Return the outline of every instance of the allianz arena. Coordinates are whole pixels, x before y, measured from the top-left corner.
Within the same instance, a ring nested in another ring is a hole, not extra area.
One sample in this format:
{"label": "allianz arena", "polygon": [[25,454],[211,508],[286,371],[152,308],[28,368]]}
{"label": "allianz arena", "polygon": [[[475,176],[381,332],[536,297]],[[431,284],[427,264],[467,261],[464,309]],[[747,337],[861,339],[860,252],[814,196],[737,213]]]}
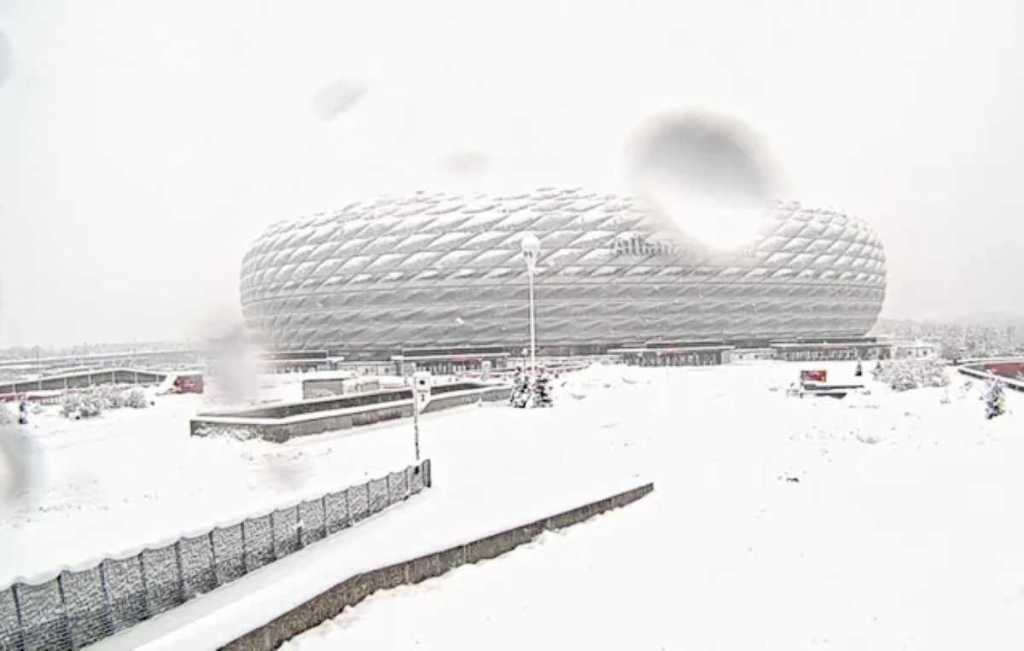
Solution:
{"label": "allianz arena", "polygon": [[877,320],[885,293],[885,255],[878,237],[864,221],[834,212],[804,208],[795,203],[779,203],[767,214],[755,245],[740,253],[718,256],[697,245],[681,246],[659,235],[651,218],[628,197],[543,188],[528,194],[497,197],[470,197],[420,193],[404,198],[351,204],[337,212],[275,224],[262,234],[245,255],[241,272],[241,301],[246,321],[276,349],[388,350],[441,349],[491,346],[519,352],[529,339],[528,276],[520,248],[523,234],[532,231],[542,243],[535,279],[537,339],[540,350],[592,351],[645,342],[749,342],[839,340],[864,336]]}

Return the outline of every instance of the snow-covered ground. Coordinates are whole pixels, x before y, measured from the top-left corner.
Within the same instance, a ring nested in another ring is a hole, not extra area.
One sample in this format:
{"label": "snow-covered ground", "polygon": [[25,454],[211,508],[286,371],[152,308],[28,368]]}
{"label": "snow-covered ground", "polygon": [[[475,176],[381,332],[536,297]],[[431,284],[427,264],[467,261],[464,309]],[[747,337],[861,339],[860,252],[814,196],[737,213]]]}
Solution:
{"label": "snow-covered ground", "polygon": [[[16,491],[16,500],[0,499],[0,588],[20,579],[35,583],[55,575],[61,568],[80,569],[94,566],[105,557],[125,557],[145,547],[159,547],[181,537],[227,524],[378,477],[415,462],[411,420],[406,420],[294,439],[284,444],[189,436],[188,419],[200,411],[224,406],[208,402],[211,396],[175,395],[158,397],[153,408],[108,410],[97,418],[74,421],[62,417],[57,406],[31,416],[29,427],[11,425],[3,429],[4,452],[16,453],[20,469],[27,471],[27,480],[11,487],[12,468],[0,467],[0,496]],[[440,447],[449,458],[464,459],[467,465],[482,457],[481,451],[454,435],[464,428],[475,437],[501,437],[515,429],[500,416],[509,412],[503,405],[471,406],[421,416],[424,455],[430,456]],[[261,401],[295,400],[301,398],[301,380],[314,374],[283,374],[259,378]],[[560,489],[588,473],[579,470],[575,480],[559,466],[548,469],[549,474],[561,473],[540,486]],[[545,455],[537,454],[529,467],[500,469],[518,475],[543,472]],[[490,465],[464,481],[484,485],[490,482]],[[445,477],[444,461],[435,465],[435,476]],[[400,378],[384,378],[387,383],[401,382]]]}
{"label": "snow-covered ground", "polygon": [[[611,431],[616,445],[641,450],[647,477],[656,481],[656,493],[638,503],[562,533],[550,533],[512,554],[409,587],[381,593],[286,645],[290,649],[462,649],[466,648],[737,649],[1020,649],[1024,643],[1024,489],[1024,428],[1019,417],[1024,405],[1019,394],[1007,396],[1011,414],[986,422],[977,389],[963,390],[964,378],[951,373],[952,387],[895,393],[868,380],[871,395],[853,395],[844,400],[786,398],[784,389],[800,367],[790,364],[756,363],[717,368],[593,369],[572,383],[579,400],[564,400],[554,411],[523,414],[523,427],[548,427],[555,413],[564,424],[549,435],[579,441]],[[833,381],[852,374],[849,364],[814,364],[829,368]],[[588,427],[570,425],[582,408],[590,415]],[[582,454],[571,463],[586,466]]]}
{"label": "snow-covered ground", "polygon": [[[1009,415],[985,422],[977,387],[963,391],[964,378],[951,373],[952,387],[895,394],[867,379],[872,394],[843,399],[786,397],[785,389],[804,365],[753,361],[720,367],[654,368],[595,367],[568,377],[551,410],[514,410],[502,406],[468,407],[423,417],[423,451],[435,461],[435,488],[398,508],[135,628],[166,636],[162,649],[214,646],[247,629],[240,619],[249,609],[259,622],[363,568],[393,562],[653,480],[657,491],[640,502],[488,562],[409,588],[379,594],[290,644],[294,648],[693,648],[1021,648],[1024,630],[1024,522],[1017,516],[1024,488],[1023,396],[1009,392]],[[92,423],[36,418],[29,435],[47,479],[0,526],[0,568],[6,577],[37,572],[247,515],[299,494],[334,489],[411,461],[411,426],[404,422],[298,439],[283,445],[188,438],[185,419],[200,406],[194,397],[172,397],[150,410],[111,413]],[[852,380],[851,364],[813,364],[829,369],[832,381]],[[190,632],[172,636],[191,621]]]}
{"label": "snow-covered ground", "polygon": [[[204,532],[219,524],[232,524],[274,508],[357,484],[413,463],[412,437],[375,436],[376,428],[294,440],[282,445],[265,442],[190,437],[188,421],[196,412],[211,407],[198,395],[159,396],[155,408],[108,410],[97,418],[72,421],[60,416],[57,406],[31,416],[29,427],[10,426],[2,431],[29,477],[16,488],[16,500],[0,503],[0,587],[21,577],[34,580],[54,573],[62,567],[90,567],[106,556],[122,556],[145,546],[159,546],[186,533]],[[271,397],[295,398],[298,376],[285,377],[270,390]],[[2,471],[0,479],[9,479],[10,472]]]}

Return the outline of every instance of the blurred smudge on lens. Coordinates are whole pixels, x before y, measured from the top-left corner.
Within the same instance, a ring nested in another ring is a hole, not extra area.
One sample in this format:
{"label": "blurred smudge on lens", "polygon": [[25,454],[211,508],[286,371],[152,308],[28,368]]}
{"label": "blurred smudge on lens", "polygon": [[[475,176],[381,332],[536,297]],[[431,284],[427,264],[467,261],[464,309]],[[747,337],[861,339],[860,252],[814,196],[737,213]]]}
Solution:
{"label": "blurred smudge on lens", "polygon": [[11,47],[9,39],[4,32],[0,31],[0,86],[12,75],[12,56]]}
{"label": "blurred smudge on lens", "polygon": [[368,89],[364,84],[343,80],[338,80],[323,88],[316,93],[313,100],[314,113],[322,120],[332,120],[356,106],[366,93]]}
{"label": "blurred smudge on lens", "polygon": [[257,401],[259,397],[259,376],[263,368],[263,345],[257,336],[238,320],[237,316],[227,310],[219,311],[214,310],[198,326],[198,338],[202,343],[203,355],[206,362],[205,378],[207,386],[206,392],[208,401],[222,405],[247,405]]}
{"label": "blurred smudge on lens", "polygon": [[25,433],[25,426],[10,424],[0,424],[0,517],[5,515],[16,508],[30,504],[37,496],[43,480],[43,469],[40,451],[36,449],[31,440]]}
{"label": "blurred smudge on lens", "polygon": [[776,168],[751,130],[737,120],[706,112],[690,112],[660,115],[647,121],[632,137],[627,148],[629,179],[635,194],[648,205],[663,228],[681,239],[694,239],[714,249],[729,249],[741,246],[754,237],[767,205],[777,197],[779,182]]}
{"label": "blurred smudge on lens", "polygon": [[489,159],[483,154],[476,151],[460,151],[452,154],[443,159],[442,166],[448,171],[457,175],[467,176],[478,175],[486,172],[489,166]]}

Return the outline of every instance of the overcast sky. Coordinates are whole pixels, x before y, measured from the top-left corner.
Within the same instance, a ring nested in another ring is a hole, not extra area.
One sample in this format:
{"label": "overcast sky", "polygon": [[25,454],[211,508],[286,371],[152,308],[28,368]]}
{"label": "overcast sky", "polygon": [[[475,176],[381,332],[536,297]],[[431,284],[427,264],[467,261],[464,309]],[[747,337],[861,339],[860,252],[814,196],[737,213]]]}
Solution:
{"label": "overcast sky", "polygon": [[[1024,292],[1024,191],[1020,187],[1024,165],[1024,12],[1017,1],[756,2],[749,0],[643,3],[606,1],[426,2],[240,2],[0,0],[0,183],[0,346],[195,337],[204,321],[238,316],[238,265],[247,246],[271,222],[342,206],[352,200],[424,189],[505,192],[550,185],[581,185],[599,191],[626,191],[623,147],[631,131],[649,115],[670,110],[708,109],[738,118],[759,135],[784,171],[789,197],[810,206],[838,208],[871,221],[885,243],[888,259],[887,317],[938,317],[974,311],[1018,311]],[[327,121],[315,110],[317,94],[337,81],[366,91],[346,111]]]}

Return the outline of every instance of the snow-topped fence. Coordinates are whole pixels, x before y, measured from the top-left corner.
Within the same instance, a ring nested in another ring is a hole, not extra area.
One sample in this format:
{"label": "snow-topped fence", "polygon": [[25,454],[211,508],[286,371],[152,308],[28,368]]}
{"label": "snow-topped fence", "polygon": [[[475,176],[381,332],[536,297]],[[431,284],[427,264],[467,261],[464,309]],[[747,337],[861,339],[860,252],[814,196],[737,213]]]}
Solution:
{"label": "snow-topped fence", "polygon": [[247,519],[233,526],[217,527],[205,534],[181,538],[173,543],[124,558],[105,560],[95,567],[80,571],[65,570],[45,582],[18,582],[0,593],[0,649],[17,651],[78,649],[161,613],[350,526],[422,491],[431,484],[429,460],[353,487]]}
{"label": "snow-topped fence", "polygon": [[966,365],[957,367],[958,372],[963,375],[990,382],[997,381],[1011,389],[1018,391],[1024,392],[1024,381],[1020,381],[1006,376],[995,373],[983,368],[979,368],[972,366]]}

